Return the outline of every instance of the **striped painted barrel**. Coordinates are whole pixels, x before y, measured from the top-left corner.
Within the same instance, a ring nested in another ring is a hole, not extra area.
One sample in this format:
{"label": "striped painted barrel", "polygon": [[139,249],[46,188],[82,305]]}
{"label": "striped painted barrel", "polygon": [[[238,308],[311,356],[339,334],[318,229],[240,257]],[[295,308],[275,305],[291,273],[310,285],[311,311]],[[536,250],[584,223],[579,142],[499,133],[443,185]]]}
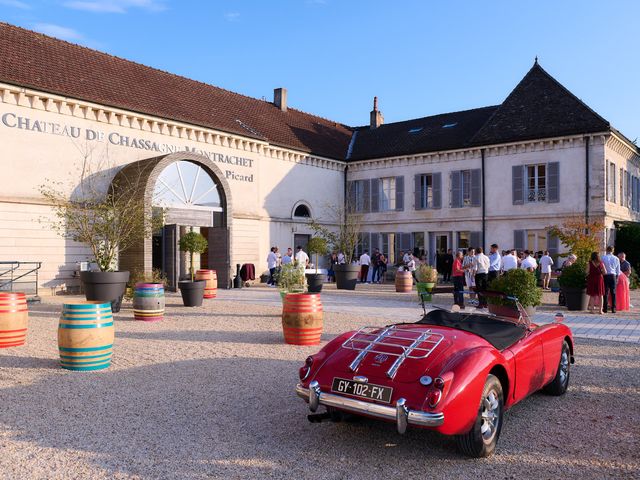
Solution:
{"label": "striped painted barrel", "polygon": [[165,309],[164,284],[146,283],[136,283],[134,290],[133,305],[134,319],[144,321],[159,321],[163,319]]}
{"label": "striped painted barrel", "polygon": [[315,345],[319,344],[323,328],[323,310],[321,300],[319,294],[296,293],[287,293],[284,298],[283,304],[282,323],[285,342],[289,344],[300,345]]}
{"label": "striped painted barrel", "polygon": [[25,293],[0,292],[0,348],[5,348],[24,345],[27,336],[28,320],[28,311]]}
{"label": "striped painted barrel", "polygon": [[214,270],[210,270],[202,269],[196,271],[195,280],[204,280],[206,281],[204,293],[204,298],[216,298],[217,294],[217,272]]}
{"label": "striped painted barrel", "polygon": [[68,370],[87,371],[104,369],[110,367],[114,340],[114,325],[110,303],[90,302],[79,302],[75,303],[64,304],[58,330],[58,341],[61,367]]}
{"label": "striped painted barrel", "polygon": [[397,271],[395,278],[395,286],[396,292],[403,293],[408,293],[412,291],[413,282],[413,278],[411,272],[407,271]]}

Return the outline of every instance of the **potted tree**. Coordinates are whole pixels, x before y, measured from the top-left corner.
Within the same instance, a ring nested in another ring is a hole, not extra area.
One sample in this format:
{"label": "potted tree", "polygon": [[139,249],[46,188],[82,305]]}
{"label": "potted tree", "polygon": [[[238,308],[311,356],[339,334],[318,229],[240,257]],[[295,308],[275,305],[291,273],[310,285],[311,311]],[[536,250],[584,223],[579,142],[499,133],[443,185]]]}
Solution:
{"label": "potted tree", "polygon": [[577,311],[586,310],[588,303],[588,296],[586,295],[587,275],[587,266],[584,260],[578,260],[577,262],[564,268],[561,274],[558,278],[558,282],[561,288],[565,298],[565,303],[568,310]]}
{"label": "potted tree", "polygon": [[179,281],[178,284],[182,297],[185,306],[201,306],[203,301],[206,282],[203,280],[194,281],[194,255],[203,253],[206,249],[208,243],[204,236],[193,230],[180,237],[179,246],[181,251],[189,253],[190,263],[189,268],[190,276],[190,280]]}
{"label": "potted tree", "polygon": [[[491,291],[500,292],[518,299],[531,318],[535,313],[535,307],[541,304],[542,296],[542,291],[537,286],[535,274],[522,269],[514,269],[507,272],[503,275],[495,279],[491,283]],[[512,300],[499,297],[487,296],[488,309],[492,313],[503,316],[517,318],[519,314]]]}
{"label": "potted tree", "polygon": [[315,273],[310,273],[306,274],[307,284],[307,289],[309,293],[320,293],[322,289],[324,277],[324,274],[318,273],[318,265],[319,255],[327,254],[328,246],[326,239],[318,236],[315,236],[310,239],[307,245],[307,250],[310,254],[315,255]]}
{"label": "potted tree", "polygon": [[427,264],[420,264],[416,269],[417,290],[419,298],[429,301],[431,300],[431,293],[437,282],[437,270],[433,267]]}
{"label": "potted tree", "polygon": [[281,266],[280,270],[275,274],[277,284],[280,290],[281,299],[283,299],[287,293],[300,293],[304,292],[305,282],[304,266],[297,265],[293,262]]}
{"label": "potted tree", "polygon": [[337,225],[337,230],[328,228],[320,223],[315,219],[311,219],[310,226],[318,235],[326,240],[333,250],[344,253],[345,263],[334,265],[333,269],[336,277],[336,289],[354,290],[356,285],[360,266],[352,262],[357,247],[362,225],[362,215],[356,212],[355,204],[352,193],[347,191],[347,199],[343,205],[333,205],[328,207],[329,223]]}
{"label": "potted tree", "polygon": [[163,223],[161,215],[153,218],[148,207],[137,191],[142,187],[140,176],[113,176],[113,168],[99,170],[91,161],[90,151],[84,157],[78,171],[81,172],[79,184],[76,176],[70,180],[68,185],[56,182],[49,182],[39,187],[40,193],[51,207],[54,215],[53,221],[49,217],[45,221],[61,236],[86,245],[92,253],[91,263],[96,266],[97,271],[81,271],[80,277],[87,300],[106,302],[111,302],[113,312],[118,312],[129,277],[129,271],[118,271],[118,257],[142,238],[151,235],[152,230]]}

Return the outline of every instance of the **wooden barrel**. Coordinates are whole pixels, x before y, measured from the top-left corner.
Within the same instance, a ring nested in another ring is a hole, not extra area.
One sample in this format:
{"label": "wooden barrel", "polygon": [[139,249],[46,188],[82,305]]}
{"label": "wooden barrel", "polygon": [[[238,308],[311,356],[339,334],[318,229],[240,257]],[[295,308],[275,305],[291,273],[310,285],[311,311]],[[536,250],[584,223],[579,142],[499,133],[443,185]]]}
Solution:
{"label": "wooden barrel", "polygon": [[159,321],[163,319],[165,309],[164,284],[148,283],[136,283],[134,291],[133,303],[134,319],[144,321]]}
{"label": "wooden barrel", "polygon": [[408,293],[412,291],[413,279],[411,272],[407,271],[397,271],[395,278],[395,284],[396,292],[403,293]]}
{"label": "wooden barrel", "polygon": [[68,370],[85,371],[100,370],[110,367],[114,340],[114,326],[110,303],[90,302],[79,302],[75,303],[64,304],[58,330],[58,341],[61,367]]}
{"label": "wooden barrel", "polygon": [[24,345],[27,336],[28,320],[28,311],[25,293],[0,292],[0,348],[5,348]]}
{"label": "wooden barrel", "polygon": [[217,294],[217,274],[215,270],[209,270],[203,269],[196,271],[195,280],[204,280],[206,281],[204,293],[204,298],[216,298]]}
{"label": "wooden barrel", "polygon": [[285,342],[288,344],[301,345],[315,345],[319,344],[323,328],[323,312],[321,300],[319,294],[296,293],[289,293],[284,296],[283,306],[282,323]]}

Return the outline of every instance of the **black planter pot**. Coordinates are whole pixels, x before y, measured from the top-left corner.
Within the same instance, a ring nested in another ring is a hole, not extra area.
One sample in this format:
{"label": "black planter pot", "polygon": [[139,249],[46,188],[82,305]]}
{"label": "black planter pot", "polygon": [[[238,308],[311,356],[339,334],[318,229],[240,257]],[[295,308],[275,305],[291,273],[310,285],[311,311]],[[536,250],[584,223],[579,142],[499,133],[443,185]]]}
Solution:
{"label": "black planter pot", "polygon": [[178,286],[180,290],[184,306],[193,307],[201,306],[203,302],[205,285],[206,285],[206,281],[179,281]]}
{"label": "black planter pot", "polygon": [[322,289],[323,284],[325,275],[318,273],[317,274],[313,273],[314,274],[305,274],[307,280],[308,288],[308,293],[320,293]]}
{"label": "black planter pot", "polygon": [[86,299],[92,301],[111,302],[112,310],[115,314],[120,311],[122,299],[130,273],[127,271],[105,272],[99,272],[81,271],[80,278],[83,284]]}
{"label": "black planter pot", "polygon": [[360,266],[356,264],[338,264],[334,266],[334,270],[336,278],[336,288],[346,290],[355,290],[358,274],[360,270]]}
{"label": "black planter pot", "polygon": [[562,287],[565,299],[565,303],[568,310],[573,311],[579,311],[586,310],[587,308],[589,298],[586,294],[586,289],[582,289],[569,287]]}

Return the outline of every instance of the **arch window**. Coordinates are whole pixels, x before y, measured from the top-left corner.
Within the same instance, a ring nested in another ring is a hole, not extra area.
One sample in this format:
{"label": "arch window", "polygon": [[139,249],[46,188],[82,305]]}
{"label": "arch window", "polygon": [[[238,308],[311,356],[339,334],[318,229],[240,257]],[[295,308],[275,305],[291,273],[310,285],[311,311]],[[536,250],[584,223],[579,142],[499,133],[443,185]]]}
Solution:
{"label": "arch window", "polygon": [[308,206],[304,205],[305,204],[300,204],[295,208],[293,216],[295,217],[304,218],[310,218],[311,216],[310,210],[309,210]]}
{"label": "arch window", "polygon": [[202,208],[218,211],[223,211],[218,184],[202,166],[189,161],[177,161],[166,167],[159,176],[156,182],[153,199],[153,205],[159,207]]}

